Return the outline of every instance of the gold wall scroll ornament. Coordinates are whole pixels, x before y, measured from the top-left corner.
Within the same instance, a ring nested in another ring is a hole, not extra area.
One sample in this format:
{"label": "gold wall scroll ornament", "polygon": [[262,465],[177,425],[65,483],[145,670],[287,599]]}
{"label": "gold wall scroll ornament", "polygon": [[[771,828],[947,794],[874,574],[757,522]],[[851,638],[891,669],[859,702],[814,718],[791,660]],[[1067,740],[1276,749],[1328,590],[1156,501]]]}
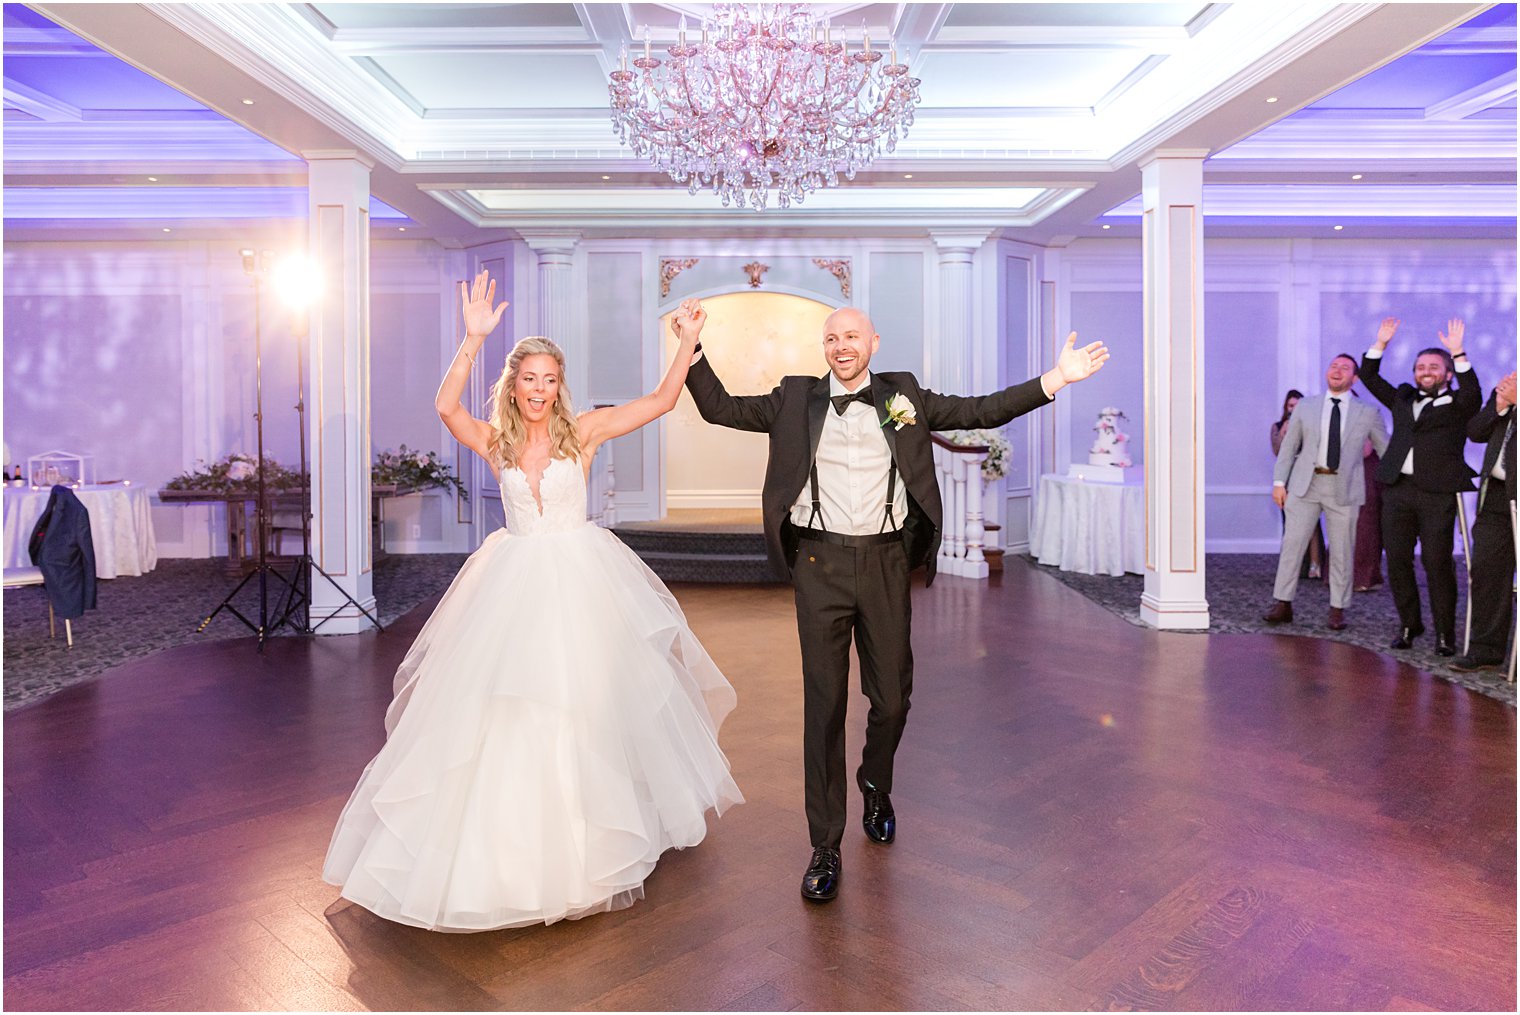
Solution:
{"label": "gold wall scroll ornament", "polygon": [[695,258],[688,258],[684,259],[662,259],[660,263],[660,294],[663,299],[669,296],[671,285],[675,278],[684,270],[695,266],[699,259]]}
{"label": "gold wall scroll ornament", "polygon": [[764,273],[770,269],[768,265],[756,261],[743,266],[742,270],[746,272],[749,278],[749,284],[751,288],[760,288],[762,284]]}
{"label": "gold wall scroll ornament", "polygon": [[813,262],[816,266],[829,272],[838,280],[841,290],[842,298],[848,301],[851,297],[851,263],[849,259],[836,259],[814,258]]}

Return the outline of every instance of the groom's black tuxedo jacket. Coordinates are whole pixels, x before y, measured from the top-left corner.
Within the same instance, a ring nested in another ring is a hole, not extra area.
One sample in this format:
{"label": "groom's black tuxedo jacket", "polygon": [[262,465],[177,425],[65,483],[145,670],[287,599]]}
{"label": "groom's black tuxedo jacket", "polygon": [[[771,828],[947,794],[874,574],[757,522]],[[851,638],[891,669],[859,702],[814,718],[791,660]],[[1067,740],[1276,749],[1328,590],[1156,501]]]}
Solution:
{"label": "groom's black tuxedo jacket", "polygon": [[[708,422],[742,430],[769,433],[770,453],[762,493],[762,509],[769,559],[779,575],[790,577],[797,553],[798,537],[788,514],[807,482],[830,405],[830,377],[787,376],[767,395],[730,396],[704,357],[690,367],[686,383],[702,416]],[[887,402],[895,393],[904,396],[916,409],[917,423],[898,430],[893,424],[882,429],[908,498],[908,517],[904,523],[905,545],[910,569],[925,563],[932,582],[944,516],[932,453],[930,431],[996,427],[1049,402],[1038,377],[989,395],[968,397],[941,395],[923,388],[910,372],[872,373],[872,392],[878,419],[887,420]]]}
{"label": "groom's black tuxedo jacket", "polygon": [[1471,491],[1474,473],[1464,460],[1468,421],[1481,409],[1482,397],[1476,369],[1453,374],[1453,384],[1444,396],[1425,408],[1416,420],[1413,409],[1421,393],[1413,384],[1403,383],[1396,387],[1380,375],[1382,357],[1363,357],[1359,378],[1370,393],[1392,411],[1393,429],[1377,475],[1378,480],[1387,486],[1399,482],[1404,461],[1411,448],[1415,453],[1414,473],[1410,478],[1416,487],[1432,493],[1451,493]]}

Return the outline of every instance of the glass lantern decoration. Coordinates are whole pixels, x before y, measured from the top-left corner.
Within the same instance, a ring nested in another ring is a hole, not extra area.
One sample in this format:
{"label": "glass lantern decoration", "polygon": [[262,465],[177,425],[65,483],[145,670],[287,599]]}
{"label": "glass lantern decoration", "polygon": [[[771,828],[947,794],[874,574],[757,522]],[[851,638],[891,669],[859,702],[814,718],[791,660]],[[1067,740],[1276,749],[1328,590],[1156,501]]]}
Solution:
{"label": "glass lantern decoration", "polygon": [[93,456],[61,450],[54,450],[27,458],[26,475],[31,487],[37,489],[60,485],[76,488],[95,482]]}

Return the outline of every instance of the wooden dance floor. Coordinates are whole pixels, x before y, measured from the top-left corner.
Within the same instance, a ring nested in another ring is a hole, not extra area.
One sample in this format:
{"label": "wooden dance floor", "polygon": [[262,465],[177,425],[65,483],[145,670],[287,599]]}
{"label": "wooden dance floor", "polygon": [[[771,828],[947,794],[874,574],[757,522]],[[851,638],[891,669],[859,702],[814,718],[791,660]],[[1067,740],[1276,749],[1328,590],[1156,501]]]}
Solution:
{"label": "wooden dance floor", "polygon": [[[1516,1001],[1516,720],[1514,710],[1357,648],[1300,637],[1160,634],[1132,627],[1017,560],[993,586],[948,578],[915,593],[916,690],[894,790],[900,832],[890,848],[866,842],[853,794],[840,898],[820,907],[797,891],[809,851],[802,811],[798,653],[787,587],[677,587],[693,625],[740,694],[721,737],[748,802],[728,812],[699,847],[666,855],[633,909],[550,926],[474,935],[442,935],[388,924],[341,900],[318,876],[334,821],[362,767],[379,747],[392,672],[427,613],[415,612],[382,636],[275,641],[261,658],[246,640],[177,648],[5,717],[5,1006],[10,1009],[1426,1009],[1514,1009]],[[851,704],[851,751],[860,749],[864,699]]]}

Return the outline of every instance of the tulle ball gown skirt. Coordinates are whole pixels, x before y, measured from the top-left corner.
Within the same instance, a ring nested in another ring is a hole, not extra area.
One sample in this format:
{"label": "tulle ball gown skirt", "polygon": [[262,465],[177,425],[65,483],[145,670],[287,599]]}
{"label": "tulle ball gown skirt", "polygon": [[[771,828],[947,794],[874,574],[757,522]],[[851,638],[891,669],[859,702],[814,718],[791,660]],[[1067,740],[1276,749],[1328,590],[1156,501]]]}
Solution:
{"label": "tulle ball gown skirt", "polygon": [[621,908],[643,897],[643,884],[664,850],[696,845],[706,834],[706,814],[743,800],[716,739],[719,725],[734,705],[734,692],[689,629],[678,604],[658,578],[610,532],[583,523],[568,530],[521,536],[498,530],[468,559],[409,651],[396,675],[396,696],[386,717],[387,743],[366,769],[340,817],[325,863],[324,879],[342,887],[342,895],[390,921],[441,931],[478,931],[553,922]]}

